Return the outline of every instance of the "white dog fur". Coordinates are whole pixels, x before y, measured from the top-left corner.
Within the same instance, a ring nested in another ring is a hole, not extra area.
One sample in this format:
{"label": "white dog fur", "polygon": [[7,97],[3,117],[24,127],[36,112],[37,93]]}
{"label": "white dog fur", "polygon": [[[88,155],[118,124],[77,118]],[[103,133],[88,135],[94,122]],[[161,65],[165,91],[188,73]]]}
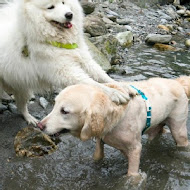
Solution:
{"label": "white dog fur", "polygon": [[[142,147],[141,142],[141,134],[146,124],[147,114],[147,109],[144,99],[139,95],[130,100],[127,105],[117,105],[111,101],[109,97],[99,88],[82,84],[68,87],[61,92],[56,98],[54,107],[51,113],[40,122],[39,127],[48,134],[57,134],[64,129],[68,129],[72,135],[79,137],[82,140],[87,140],[93,137],[97,137],[97,143],[94,158],[96,160],[102,159],[104,155],[103,150],[103,145],[100,141],[101,138],[105,143],[118,149],[128,158],[128,176],[138,176],[140,157]],[[188,142],[187,129],[186,125],[188,113],[188,97],[190,97],[190,77],[181,77],[176,80],[157,78],[153,78],[146,81],[128,83],[126,84],[131,84],[145,93],[149,100],[152,108],[152,112],[151,127],[146,132],[151,140],[159,133],[163,131],[163,127],[166,123],[169,127],[172,135],[176,142],[177,146],[189,147]],[[124,90],[113,84],[106,84],[113,88],[119,89],[124,92]]]}
{"label": "white dog fur", "polygon": [[[70,85],[81,83],[89,84],[101,87],[112,99],[115,102],[122,103],[126,103],[130,96],[105,86],[100,83],[113,81],[92,58],[89,52],[83,36],[83,12],[78,0],[16,0],[0,9],[0,98],[1,98],[3,91],[14,94],[18,109],[19,109],[28,123],[36,124],[37,120],[28,113],[27,102],[33,92],[43,92],[53,88],[59,87],[63,88]],[[79,48],[73,49],[65,49],[52,46],[46,41],[55,41],[67,44],[70,43],[77,43]],[[51,23],[55,21],[63,24],[67,22],[65,15],[68,12],[73,14],[73,19],[71,20],[72,26],[71,28],[58,27]],[[129,88],[129,93],[133,91]]]}

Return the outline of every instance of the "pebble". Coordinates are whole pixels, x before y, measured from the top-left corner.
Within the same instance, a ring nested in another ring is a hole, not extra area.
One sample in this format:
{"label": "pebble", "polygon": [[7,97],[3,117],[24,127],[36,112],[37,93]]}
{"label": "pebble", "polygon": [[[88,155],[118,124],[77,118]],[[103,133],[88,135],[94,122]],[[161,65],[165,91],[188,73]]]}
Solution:
{"label": "pebble", "polygon": [[186,11],[183,9],[179,10],[178,9],[177,14],[179,14],[181,16],[185,14]]}
{"label": "pebble", "polygon": [[185,16],[190,17],[190,10],[188,10],[185,12]]}
{"label": "pebble", "polygon": [[158,29],[159,28],[168,32],[171,30],[166,26],[164,25],[158,25]]}
{"label": "pebble", "polygon": [[178,27],[177,30],[181,32],[185,32],[184,31],[182,27]]}
{"label": "pebble", "polygon": [[43,97],[40,97],[39,100],[40,105],[45,109],[47,108],[49,102]]}
{"label": "pebble", "polygon": [[190,46],[190,39],[186,39],[188,40],[185,40],[185,45],[188,49]]}
{"label": "pebble", "polygon": [[106,13],[109,15],[113,15],[114,16],[119,17],[119,13],[118,15],[116,12],[109,10],[111,9],[106,9]]}
{"label": "pebble", "polygon": [[162,24],[166,24],[168,21],[167,20],[162,18],[161,21]]}
{"label": "pebble", "polygon": [[133,31],[132,27],[128,25],[126,25],[125,28],[129,31]]}
{"label": "pebble", "polygon": [[104,17],[102,18],[104,22],[104,23],[109,24],[113,24],[113,21],[108,18]]}

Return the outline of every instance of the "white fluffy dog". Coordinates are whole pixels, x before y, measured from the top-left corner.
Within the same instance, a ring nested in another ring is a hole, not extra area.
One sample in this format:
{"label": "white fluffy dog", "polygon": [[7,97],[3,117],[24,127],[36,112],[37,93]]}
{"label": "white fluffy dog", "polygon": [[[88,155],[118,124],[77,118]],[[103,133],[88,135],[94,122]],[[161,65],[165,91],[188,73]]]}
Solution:
{"label": "white fluffy dog", "polygon": [[7,5],[0,9],[0,98],[4,90],[10,93],[14,94],[18,109],[19,109],[28,123],[36,124],[37,120],[28,113],[27,107],[27,103],[32,92],[42,92],[50,89],[53,87],[62,87],[60,88],[79,83],[85,83],[98,86],[100,87],[111,97],[112,101],[119,103],[125,103],[129,97],[123,93],[105,86],[99,83],[106,82],[114,82],[92,58],[85,43],[83,35],[83,12],[78,0],[15,0],[14,2]]}

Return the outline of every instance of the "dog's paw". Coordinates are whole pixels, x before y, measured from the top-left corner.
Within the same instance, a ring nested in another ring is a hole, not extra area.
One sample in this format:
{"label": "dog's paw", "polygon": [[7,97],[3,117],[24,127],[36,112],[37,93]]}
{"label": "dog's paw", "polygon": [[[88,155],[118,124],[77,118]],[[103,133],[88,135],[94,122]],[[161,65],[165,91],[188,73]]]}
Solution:
{"label": "dog's paw", "polygon": [[129,94],[130,97],[134,97],[134,96],[138,95],[138,92],[133,88],[129,85],[124,83],[121,83],[121,87],[125,90],[127,94]]}
{"label": "dog's paw", "polygon": [[111,100],[117,104],[126,104],[130,99],[129,93],[128,95],[126,92],[126,94],[120,91],[113,88],[106,87],[105,90],[104,88],[106,94],[111,98]]}
{"label": "dog's paw", "polygon": [[32,124],[32,125],[36,126],[39,121],[31,115],[30,114],[26,114],[25,116],[24,114],[24,119],[26,120],[28,124]]}

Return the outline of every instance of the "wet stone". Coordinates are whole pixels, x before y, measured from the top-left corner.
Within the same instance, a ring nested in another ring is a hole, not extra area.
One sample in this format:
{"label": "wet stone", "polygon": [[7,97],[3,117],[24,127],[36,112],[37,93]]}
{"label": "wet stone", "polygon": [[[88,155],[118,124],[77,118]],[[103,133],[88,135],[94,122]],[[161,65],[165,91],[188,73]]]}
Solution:
{"label": "wet stone", "polygon": [[57,148],[56,144],[49,136],[42,132],[38,129],[33,127],[27,127],[25,128],[24,128],[20,131],[17,134],[14,141],[14,145],[15,151],[17,156],[22,157],[38,157],[53,153]]}
{"label": "wet stone", "polygon": [[172,36],[171,35],[167,35],[155,34],[150,34],[146,37],[145,41],[149,44],[160,43],[166,43],[166,44],[170,42],[172,38]]}
{"label": "wet stone", "polygon": [[13,113],[17,113],[17,108],[15,104],[11,103],[9,103],[8,106],[9,110]]}
{"label": "wet stone", "polygon": [[7,111],[7,106],[4,105],[0,103],[0,113],[3,113],[6,109]]}

